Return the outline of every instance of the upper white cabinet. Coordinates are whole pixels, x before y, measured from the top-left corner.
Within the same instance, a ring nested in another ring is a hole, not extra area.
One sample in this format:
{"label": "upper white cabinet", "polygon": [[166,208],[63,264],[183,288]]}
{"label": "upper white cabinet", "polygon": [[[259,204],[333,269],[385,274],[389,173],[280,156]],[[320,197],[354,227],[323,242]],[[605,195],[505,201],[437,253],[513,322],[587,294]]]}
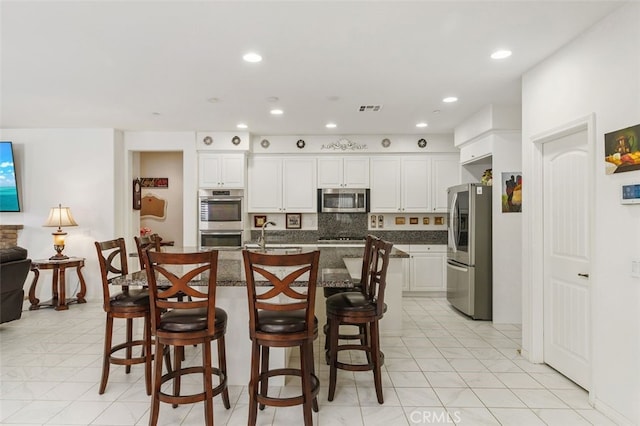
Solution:
{"label": "upper white cabinet", "polygon": [[408,213],[447,212],[447,198],[446,189],[459,183],[459,157],[455,154],[438,154],[433,156],[389,157],[376,157],[371,159],[371,212],[404,212]]}
{"label": "upper white cabinet", "polygon": [[255,213],[281,213],[285,212],[306,213],[313,213],[317,211],[316,175],[316,158],[305,157],[291,158],[281,158],[254,156],[249,159],[248,211]]}
{"label": "upper white cabinet", "polygon": [[348,157],[321,157],[317,159],[318,175],[318,188],[369,188],[369,157],[359,157],[350,156]]}
{"label": "upper white cabinet", "polygon": [[199,186],[202,188],[244,188],[245,184],[245,158],[244,154],[224,154],[202,153],[199,156]]}
{"label": "upper white cabinet", "polygon": [[431,157],[431,211],[446,213],[448,208],[447,203],[447,188],[457,185],[461,183],[460,172],[460,162],[458,154],[439,154]]}

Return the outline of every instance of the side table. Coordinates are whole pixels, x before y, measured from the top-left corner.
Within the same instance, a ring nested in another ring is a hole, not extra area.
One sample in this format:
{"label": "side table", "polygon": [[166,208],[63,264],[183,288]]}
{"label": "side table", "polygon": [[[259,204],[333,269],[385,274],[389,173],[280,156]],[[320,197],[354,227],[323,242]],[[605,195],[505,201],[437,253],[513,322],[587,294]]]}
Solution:
{"label": "side table", "polygon": [[[68,310],[68,303],[85,303],[86,285],[81,270],[84,266],[85,258],[72,257],[62,260],[32,260],[31,271],[35,272],[29,291],[29,301],[32,303],[28,310],[36,310],[42,307],[53,307],[57,310]],[[41,270],[53,270],[52,283],[52,299],[46,302],[40,303],[40,301],[35,295],[37,283]],[[80,290],[74,298],[66,298],[65,291],[66,293],[65,270],[68,268],[75,268],[80,282]]]}

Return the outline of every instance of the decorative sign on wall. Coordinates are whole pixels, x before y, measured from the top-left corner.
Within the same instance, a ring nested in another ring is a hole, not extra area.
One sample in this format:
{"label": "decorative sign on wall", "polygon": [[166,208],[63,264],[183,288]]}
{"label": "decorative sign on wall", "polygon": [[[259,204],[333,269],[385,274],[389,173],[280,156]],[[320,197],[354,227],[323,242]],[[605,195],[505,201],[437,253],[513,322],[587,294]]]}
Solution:
{"label": "decorative sign on wall", "polygon": [[605,173],[609,174],[640,170],[640,124],[604,134],[605,140],[605,165],[606,163]]}
{"label": "decorative sign on wall", "polygon": [[141,208],[141,184],[140,179],[134,179],[133,182],[133,209],[136,210],[140,210]]}
{"label": "decorative sign on wall", "polygon": [[142,188],[168,188],[168,178],[140,178]]}
{"label": "decorative sign on wall", "polygon": [[142,198],[140,218],[151,218],[164,220],[166,217],[167,201],[156,196],[152,194],[147,194]]}

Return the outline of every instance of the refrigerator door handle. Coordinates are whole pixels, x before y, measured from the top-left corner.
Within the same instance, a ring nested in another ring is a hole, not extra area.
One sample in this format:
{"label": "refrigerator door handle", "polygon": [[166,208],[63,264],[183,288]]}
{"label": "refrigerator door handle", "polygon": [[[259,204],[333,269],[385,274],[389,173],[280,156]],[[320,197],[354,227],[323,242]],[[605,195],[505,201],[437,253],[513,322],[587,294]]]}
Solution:
{"label": "refrigerator door handle", "polygon": [[468,268],[467,267],[459,266],[458,265],[451,262],[452,261],[447,261],[447,266],[451,268],[452,269],[462,272],[467,272],[468,270]]}
{"label": "refrigerator door handle", "polygon": [[456,239],[457,232],[455,228],[457,224],[454,220],[455,210],[457,203],[458,192],[455,192],[451,201],[449,217],[449,228],[448,226],[449,234],[449,240],[451,243],[452,250],[454,253],[457,252],[457,248]]}

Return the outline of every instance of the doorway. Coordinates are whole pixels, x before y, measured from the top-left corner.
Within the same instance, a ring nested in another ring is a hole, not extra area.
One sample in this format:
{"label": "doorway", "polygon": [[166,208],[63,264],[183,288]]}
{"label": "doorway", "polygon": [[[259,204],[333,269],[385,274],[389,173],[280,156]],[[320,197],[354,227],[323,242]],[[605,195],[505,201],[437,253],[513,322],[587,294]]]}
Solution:
{"label": "doorway", "polygon": [[591,367],[591,295],[589,281],[589,268],[591,249],[591,231],[592,215],[591,195],[592,187],[589,172],[590,156],[588,126],[584,121],[581,126],[575,126],[550,134],[540,144],[541,186],[542,240],[542,282],[543,358],[545,362],[584,388],[589,390]]}
{"label": "doorway", "polygon": [[[143,208],[140,215],[139,229],[147,228],[152,233],[156,233],[166,242],[175,242],[178,246],[183,244],[183,152],[171,152],[140,152],[140,178],[167,178],[168,185],[162,184],[156,187],[143,187],[141,193]],[[145,210],[145,201],[157,203],[161,208]]]}

